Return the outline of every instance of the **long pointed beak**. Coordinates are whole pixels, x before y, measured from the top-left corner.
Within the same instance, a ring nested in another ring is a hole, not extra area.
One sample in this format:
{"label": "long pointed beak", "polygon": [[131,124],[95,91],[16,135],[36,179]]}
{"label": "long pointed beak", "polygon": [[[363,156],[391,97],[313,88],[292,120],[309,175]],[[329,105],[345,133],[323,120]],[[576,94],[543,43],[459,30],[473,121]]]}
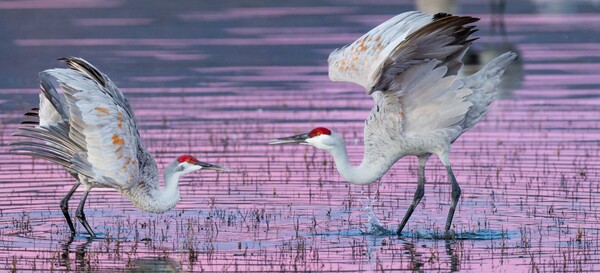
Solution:
{"label": "long pointed beak", "polygon": [[194,164],[202,167],[202,170],[213,170],[217,171],[230,172],[231,170],[227,168],[216,165],[209,163],[198,161],[198,162]]}
{"label": "long pointed beak", "polygon": [[271,145],[292,144],[307,144],[306,140],[309,138],[308,132],[296,135],[287,137],[277,138],[272,140],[267,143]]}

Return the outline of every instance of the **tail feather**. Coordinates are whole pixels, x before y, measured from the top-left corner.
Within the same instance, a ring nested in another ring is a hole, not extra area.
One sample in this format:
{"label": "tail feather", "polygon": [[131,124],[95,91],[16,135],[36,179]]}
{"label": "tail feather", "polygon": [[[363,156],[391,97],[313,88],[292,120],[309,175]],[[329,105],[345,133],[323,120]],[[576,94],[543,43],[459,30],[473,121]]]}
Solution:
{"label": "tail feather", "polygon": [[39,125],[39,121],[37,120],[24,120],[26,121],[22,121],[21,124],[26,125]]}
{"label": "tail feather", "polygon": [[500,83],[502,75],[510,63],[517,59],[517,54],[513,52],[507,52],[497,57],[486,65],[478,72],[462,79],[465,85],[464,87],[471,89],[474,93],[467,99],[473,104],[466,116],[462,126],[463,132],[471,128],[485,116],[489,110],[489,105],[495,100],[497,88]]}
{"label": "tail feather", "polygon": [[39,109],[36,108],[32,108],[30,111],[25,113],[25,114],[23,115],[28,116],[36,118],[40,119],[39,118]]}
{"label": "tail feather", "polygon": [[56,158],[67,162],[71,156],[68,152],[61,149],[59,146],[49,145],[45,143],[41,143],[33,141],[22,141],[18,142],[10,143],[10,146],[15,147],[11,150],[16,152],[21,151],[28,151],[33,153],[46,154],[51,155]]}
{"label": "tail feather", "polygon": [[55,155],[51,153],[44,151],[34,151],[36,152],[25,150],[20,150],[22,149],[15,151],[11,150],[14,154],[19,155],[29,156],[31,157],[43,159],[61,165],[70,171],[69,167],[70,163],[59,158]]}
{"label": "tail feather", "polygon": [[43,127],[21,127],[12,135],[16,136],[29,137],[27,138],[37,139],[45,142],[62,148],[67,150],[72,154],[82,150],[82,148],[72,141],[66,136],[66,132],[62,131],[61,127],[57,126]]}

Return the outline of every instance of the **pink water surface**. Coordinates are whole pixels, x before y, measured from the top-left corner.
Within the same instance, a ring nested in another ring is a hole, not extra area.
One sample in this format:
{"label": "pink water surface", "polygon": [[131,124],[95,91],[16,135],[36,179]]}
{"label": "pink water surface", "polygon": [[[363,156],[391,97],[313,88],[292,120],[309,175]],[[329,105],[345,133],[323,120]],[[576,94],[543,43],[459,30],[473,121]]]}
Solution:
{"label": "pink water surface", "polygon": [[[394,272],[398,271],[529,272],[598,271],[600,227],[600,166],[600,117],[600,59],[597,48],[600,43],[583,34],[582,24],[597,25],[600,21],[588,13],[578,16],[559,14],[506,14],[507,37],[491,31],[487,1],[464,1],[462,9],[483,18],[474,51],[481,58],[516,49],[522,58],[508,70],[499,99],[487,117],[453,145],[451,160],[463,193],[453,223],[457,240],[441,240],[434,235],[442,230],[450,202],[450,190],[444,169],[436,159],[428,164],[425,196],[400,238],[390,233],[372,231],[367,217],[373,212],[385,229],[392,232],[412,200],[417,180],[416,158],[403,158],[379,182],[366,186],[349,185],[339,177],[328,154],[305,146],[267,146],[268,140],[325,126],[344,135],[352,162],[361,161],[363,122],[373,103],[359,86],[328,81],[325,55],[392,15],[412,8],[412,1],[389,2],[381,1],[371,4],[305,3],[300,7],[183,6],[164,6],[156,1],[134,13],[131,2],[86,2],[78,6],[83,15],[74,14],[68,6],[28,0],[29,4],[0,4],[0,9],[63,9],[69,32],[12,34],[8,39],[16,52],[42,52],[41,69],[56,66],[54,54],[83,54],[121,85],[135,112],[143,140],[161,168],[180,154],[193,154],[201,160],[222,165],[235,171],[228,173],[200,172],[181,180],[182,199],[175,209],[162,215],[144,214],[113,190],[93,190],[85,208],[91,226],[102,235],[97,239],[89,239],[79,224],[77,236],[72,237],[57,204],[74,182],[58,165],[9,154],[7,148],[24,111],[36,105],[36,70],[21,76],[32,81],[23,85],[0,83],[0,143],[0,195],[0,270],[122,272],[153,269],[192,272],[339,271]],[[583,40],[563,39],[562,30]],[[70,207],[75,207],[82,193],[76,193]],[[16,62],[15,70],[29,64]]]}

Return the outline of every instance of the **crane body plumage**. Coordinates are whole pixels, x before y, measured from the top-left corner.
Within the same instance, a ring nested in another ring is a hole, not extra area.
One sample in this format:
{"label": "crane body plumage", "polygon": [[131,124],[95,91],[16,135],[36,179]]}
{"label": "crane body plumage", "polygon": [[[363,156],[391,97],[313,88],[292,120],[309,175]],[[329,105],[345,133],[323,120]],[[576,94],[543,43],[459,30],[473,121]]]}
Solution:
{"label": "crane body plumage", "polygon": [[[364,150],[365,154],[361,163],[355,167],[349,161],[346,150],[345,145],[336,145],[335,149],[331,150],[338,171],[346,181],[355,184],[368,184],[378,180],[401,158],[412,155],[441,154],[449,152],[452,144],[458,137],[471,128],[488,112],[489,106],[495,99],[495,88],[499,85],[501,73],[514,58],[514,54],[508,53],[499,57],[475,74],[458,80],[463,86],[471,90],[471,94],[466,98],[469,107],[463,119],[451,126],[424,132],[418,132],[407,134],[403,137],[397,137],[393,134],[388,135],[382,134],[372,134],[369,143],[377,146],[365,146]],[[382,121],[379,115],[387,115],[380,112],[388,110],[384,104],[388,101],[383,97],[375,98],[377,102],[371,113],[371,117],[365,121],[367,127],[370,121],[374,123]],[[374,93],[375,96],[385,96],[379,91]],[[336,134],[339,142],[343,143],[343,138]],[[424,114],[431,115],[436,113]]]}
{"label": "crane body plumage", "polygon": [[336,168],[342,177],[347,181],[351,183],[360,185],[369,184],[378,180],[399,160],[405,156],[438,153],[442,153],[450,148],[449,145],[444,145],[450,137],[445,131],[440,131],[433,133],[408,137],[394,143],[394,145],[386,146],[390,150],[379,150],[379,152],[372,151],[369,157],[363,157],[363,160],[356,166],[352,164],[347,153],[344,140],[337,134],[333,136],[338,138],[338,143],[343,144],[324,149],[330,151],[335,162]]}
{"label": "crane body plumage", "polygon": [[[159,170],[155,161],[144,146],[138,131],[136,121],[129,103],[123,94],[109,78],[82,58],[71,57],[63,59],[70,67],[45,70],[39,74],[41,92],[39,96],[40,102],[38,109],[34,108],[25,115],[35,120],[27,121],[13,135],[27,139],[11,143],[13,153],[45,159],[63,166],[77,181],[70,191],[61,201],[61,209],[72,232],[76,232],[68,211],[68,202],[72,195],[81,184],[86,189],[75,214],[91,236],[95,236],[85,217],[83,209],[87,196],[92,188],[111,188],[120,192],[131,201],[133,205],[147,212],[160,213],[167,211],[174,207],[180,199],[179,179],[182,175],[202,169],[225,170],[225,168],[199,161],[192,156],[184,155],[171,162],[164,170],[164,187],[160,186]],[[55,87],[55,81],[61,87],[62,94]]]}
{"label": "crane body plumage", "polygon": [[475,74],[468,76],[458,75],[463,65],[461,59],[474,39],[468,38],[476,29],[468,24],[476,22],[477,18],[440,13],[433,15],[413,11],[400,14],[379,25],[349,45],[333,51],[329,56],[329,78],[334,81],[352,82],[361,85],[373,99],[375,104],[365,122],[364,133],[364,154],[361,163],[353,166],[348,157],[344,140],[340,135],[325,128],[315,128],[312,132],[272,140],[270,144],[300,143],[310,145],[328,151],[332,154],[337,170],[346,181],[356,184],[367,184],[377,181],[400,159],[406,156],[417,156],[419,160],[419,172],[418,187],[411,205],[397,231],[399,235],[424,194],[425,177],[424,173],[426,162],[434,153],[445,166],[452,189],[452,201],[445,227],[446,234],[451,234],[450,229],[453,216],[461,191],[450,165],[449,154],[452,144],[457,138],[476,124],[484,117],[495,98],[496,88],[505,69],[517,57],[515,53],[507,52],[496,58]]}

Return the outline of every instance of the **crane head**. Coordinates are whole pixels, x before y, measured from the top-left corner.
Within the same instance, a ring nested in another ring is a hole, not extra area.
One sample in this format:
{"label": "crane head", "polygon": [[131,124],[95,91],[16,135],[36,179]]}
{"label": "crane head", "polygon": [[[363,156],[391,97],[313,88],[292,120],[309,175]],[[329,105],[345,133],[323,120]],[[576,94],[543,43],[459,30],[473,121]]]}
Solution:
{"label": "crane head", "polygon": [[287,137],[277,138],[270,141],[269,144],[273,145],[290,144],[295,144],[310,145],[322,149],[328,150],[339,142],[337,135],[330,130],[326,128],[322,127],[317,127],[309,132],[295,135]]}
{"label": "crane head", "polygon": [[177,158],[176,162],[177,166],[176,171],[183,172],[183,174],[187,174],[195,171],[202,170],[210,170],[223,171],[227,172],[229,169],[213,164],[200,161],[194,157],[190,155],[182,155]]}

